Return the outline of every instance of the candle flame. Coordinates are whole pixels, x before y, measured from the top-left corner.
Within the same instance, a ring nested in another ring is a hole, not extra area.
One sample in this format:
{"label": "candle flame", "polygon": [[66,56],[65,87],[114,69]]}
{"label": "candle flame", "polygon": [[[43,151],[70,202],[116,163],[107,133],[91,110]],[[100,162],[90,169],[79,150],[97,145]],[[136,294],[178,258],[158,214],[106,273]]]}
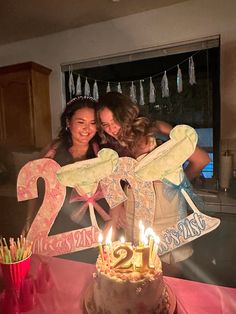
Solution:
{"label": "candle flame", "polygon": [[145,228],[141,220],[139,222],[140,236],[141,241],[142,241],[144,236]]}
{"label": "candle flame", "polygon": [[106,244],[111,244],[112,240],[112,227],[111,227],[108,232],[106,239]]}
{"label": "candle flame", "polygon": [[102,233],[99,233],[98,240],[99,243],[102,243],[103,239],[103,237]]}
{"label": "candle flame", "polygon": [[125,242],[125,237],[123,236],[121,236],[120,241],[123,245]]}
{"label": "candle flame", "polygon": [[150,236],[154,238],[156,237],[155,233],[152,228],[148,227],[145,231],[145,236],[148,238]]}
{"label": "candle flame", "polygon": [[155,234],[154,240],[156,244],[159,244],[160,242],[160,237],[156,235]]}
{"label": "candle flame", "polygon": [[144,245],[148,245],[148,239],[144,234],[143,237],[142,241]]}
{"label": "candle flame", "polygon": [[144,229],[144,226],[141,220],[139,222],[139,227],[140,229]]}

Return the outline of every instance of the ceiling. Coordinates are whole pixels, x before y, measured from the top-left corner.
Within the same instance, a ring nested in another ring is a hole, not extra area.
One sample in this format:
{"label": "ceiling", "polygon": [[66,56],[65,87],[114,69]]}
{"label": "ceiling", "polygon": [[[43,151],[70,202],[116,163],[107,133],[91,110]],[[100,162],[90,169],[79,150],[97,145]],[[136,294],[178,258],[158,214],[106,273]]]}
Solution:
{"label": "ceiling", "polygon": [[11,0],[0,0],[0,45],[12,42],[46,35],[99,22],[109,20],[115,18],[129,15],[186,1],[187,0],[49,0],[23,0],[19,1]]}

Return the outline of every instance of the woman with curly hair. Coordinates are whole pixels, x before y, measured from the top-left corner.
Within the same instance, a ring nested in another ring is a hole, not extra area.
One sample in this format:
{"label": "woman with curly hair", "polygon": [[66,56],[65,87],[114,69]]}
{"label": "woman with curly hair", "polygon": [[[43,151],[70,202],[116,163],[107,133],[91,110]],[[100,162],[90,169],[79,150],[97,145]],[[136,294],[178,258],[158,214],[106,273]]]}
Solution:
{"label": "woman with curly hair", "polygon": [[[148,118],[140,116],[139,106],[132,102],[130,98],[118,92],[110,92],[99,98],[99,106],[97,111],[99,127],[99,133],[102,139],[102,145],[116,150],[121,157],[128,156],[140,160],[164,141],[168,140],[170,132],[172,128],[169,124],[161,121],[157,121],[151,122]],[[165,184],[159,181],[154,181],[154,187],[157,201],[155,207],[155,216],[154,223],[152,227],[157,234],[176,223],[179,217],[180,203],[177,193],[172,200],[166,198],[163,192],[166,188]],[[201,171],[209,162],[209,158],[207,153],[198,147],[197,147],[194,152],[189,158],[187,167],[185,169],[185,173],[188,179],[191,180],[199,175]],[[191,245],[184,245],[170,253],[162,256],[162,261],[170,264],[185,260],[192,255],[193,251]],[[135,214],[134,209],[134,199],[133,194],[129,186],[125,186],[128,199],[126,203],[126,212],[120,211],[119,215],[124,215],[116,221],[125,221],[125,214],[127,217],[127,225],[132,224],[132,220]],[[173,272],[168,270],[169,275]]]}
{"label": "woman with curly hair", "polygon": [[[147,118],[139,115],[140,111],[138,105],[133,102],[129,97],[118,92],[109,92],[100,98],[97,112],[99,127],[99,133],[102,139],[102,146],[113,148],[118,152],[120,156],[129,156],[135,158],[137,158],[143,154],[151,151],[164,141],[168,140],[172,126],[165,122],[161,121],[156,121],[152,122]],[[192,155],[188,160],[188,164],[185,169],[185,173],[190,181],[199,175],[201,171],[210,161],[207,153],[203,150],[197,147]]]}

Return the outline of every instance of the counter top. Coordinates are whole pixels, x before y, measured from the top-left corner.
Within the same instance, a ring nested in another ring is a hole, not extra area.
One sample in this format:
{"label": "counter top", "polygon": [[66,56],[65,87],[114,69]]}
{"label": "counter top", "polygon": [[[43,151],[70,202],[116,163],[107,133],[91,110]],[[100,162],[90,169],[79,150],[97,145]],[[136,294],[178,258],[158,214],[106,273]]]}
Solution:
{"label": "counter top", "polygon": [[227,192],[221,191],[212,192],[204,191],[200,191],[196,190],[195,192],[202,198],[206,205],[206,211],[214,212],[231,213],[236,214],[236,199],[232,198]]}

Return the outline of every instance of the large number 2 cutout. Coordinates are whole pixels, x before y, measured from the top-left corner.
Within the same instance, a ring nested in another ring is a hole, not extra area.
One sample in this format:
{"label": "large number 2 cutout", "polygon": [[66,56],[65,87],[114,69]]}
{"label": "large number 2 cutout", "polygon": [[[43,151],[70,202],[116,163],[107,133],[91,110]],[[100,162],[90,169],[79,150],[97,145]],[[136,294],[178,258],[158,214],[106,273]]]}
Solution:
{"label": "large number 2 cutout", "polygon": [[73,252],[92,247],[97,246],[98,229],[93,226],[50,236],[48,235],[53,224],[64,202],[66,194],[66,187],[59,182],[56,176],[56,172],[62,167],[52,159],[45,158],[28,162],[19,172],[17,183],[17,193],[18,201],[30,200],[38,197],[37,185],[37,181],[40,177],[44,179],[45,185],[45,192],[43,201],[27,235],[27,239],[33,242],[33,252],[44,255],[54,256]]}

